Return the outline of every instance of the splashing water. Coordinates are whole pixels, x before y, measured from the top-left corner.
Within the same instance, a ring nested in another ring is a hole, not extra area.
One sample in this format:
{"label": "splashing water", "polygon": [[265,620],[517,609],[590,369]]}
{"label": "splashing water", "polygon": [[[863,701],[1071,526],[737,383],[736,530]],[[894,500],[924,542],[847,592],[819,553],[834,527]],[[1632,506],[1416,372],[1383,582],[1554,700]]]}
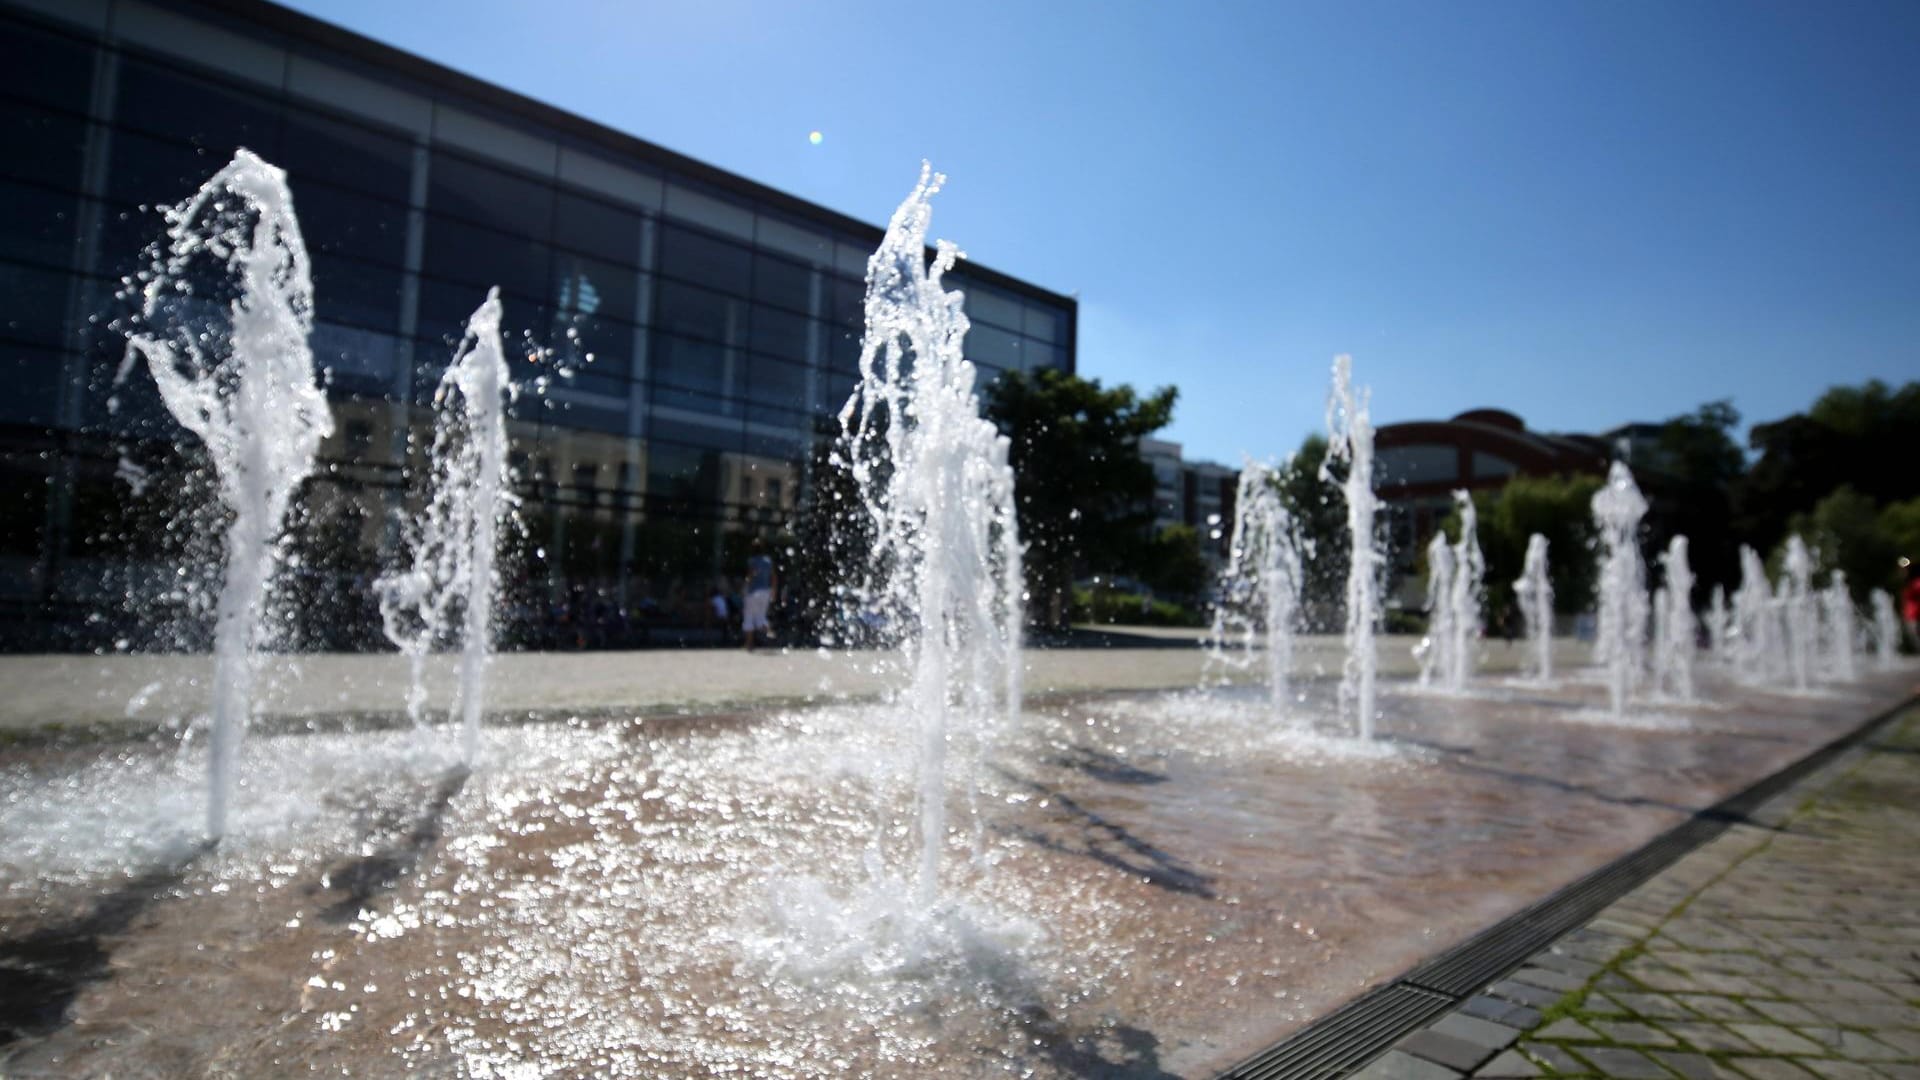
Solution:
{"label": "splashing water", "polygon": [[1456,636],[1454,626],[1455,613],[1451,601],[1456,570],[1454,550],[1443,531],[1436,531],[1429,541],[1426,552],[1428,578],[1426,600],[1429,622],[1427,635],[1415,646],[1419,663],[1419,684],[1424,687],[1432,684],[1436,671],[1445,676],[1451,666],[1449,654]]}
{"label": "splashing water", "polygon": [[1744,545],[1740,548],[1741,580],[1734,597],[1732,616],[1732,649],[1737,677],[1750,685],[1776,684],[1786,679],[1788,666],[1784,629],[1779,605],[1759,555],[1753,548]]}
{"label": "splashing water", "polygon": [[384,631],[409,660],[408,716],[417,725],[425,703],[424,662],[436,643],[454,638],[456,608],[460,617],[462,650],[458,702],[462,718],[462,754],[469,764],[477,757],[485,692],[485,677],[492,646],[494,605],[500,577],[496,564],[501,526],[511,521],[515,503],[510,488],[505,417],[513,389],[501,339],[502,306],[495,288],[470,318],[465,335],[434,396],[435,430],[428,469],[429,496],[423,512],[409,521],[405,531],[409,566],[382,577],[377,584]]}
{"label": "splashing water", "polygon": [[1374,638],[1381,615],[1379,577],[1384,561],[1375,532],[1378,498],[1373,489],[1373,429],[1370,419],[1370,388],[1353,389],[1351,378],[1351,356],[1341,355],[1334,360],[1332,386],[1327,409],[1329,445],[1320,476],[1329,481],[1334,461],[1346,461],[1347,469],[1342,488],[1346,503],[1350,553],[1346,593],[1345,662],[1339,692],[1340,707],[1361,739],[1372,739],[1376,712],[1377,657]]}
{"label": "splashing water", "polygon": [[1854,653],[1859,634],[1858,621],[1844,571],[1836,570],[1831,573],[1828,587],[1820,591],[1819,600],[1822,627],[1821,636],[1824,678],[1833,682],[1851,682],[1858,673]]}
{"label": "splashing water", "polygon": [[1731,644],[1732,617],[1727,605],[1726,593],[1723,586],[1715,585],[1711,592],[1706,621],[1708,634],[1710,659],[1723,663],[1732,661]]}
{"label": "splashing water", "polygon": [[1549,575],[1549,541],[1543,534],[1535,533],[1530,535],[1524,559],[1522,576],[1512,586],[1527,629],[1530,656],[1526,676],[1543,684],[1552,679],[1552,631],[1554,591]]}
{"label": "splashing water", "polygon": [[1638,687],[1644,665],[1648,612],[1644,565],[1639,551],[1638,529],[1648,507],[1625,462],[1613,462],[1606,485],[1592,498],[1592,511],[1599,538],[1599,608],[1595,659],[1606,668],[1610,711],[1616,717],[1624,715],[1628,701]]}
{"label": "splashing water", "polygon": [[[1244,668],[1252,666],[1256,656],[1264,656],[1270,706],[1275,720],[1284,717],[1289,699],[1296,623],[1304,582],[1303,546],[1293,517],[1279,497],[1278,472],[1270,466],[1248,461],[1240,472],[1228,559],[1221,576],[1209,640],[1209,665]],[[1226,644],[1237,639],[1239,648],[1230,654]],[[1264,651],[1257,645],[1264,632]]]}
{"label": "splashing water", "polygon": [[314,472],[318,446],[334,429],[325,395],[316,383],[309,343],[313,306],[309,261],[282,171],[243,148],[193,196],[167,211],[167,237],[155,250],[122,377],[136,355],[145,360],[168,412],[205,444],[231,518],[225,534],[226,563],[216,610],[207,832],[215,840],[225,835],[238,751],[250,718],[267,597],[282,564],[281,551],[291,500],[302,482]]}
{"label": "splashing water", "polygon": [[1820,628],[1818,606],[1811,587],[1813,559],[1803,539],[1797,534],[1788,538],[1783,564],[1784,573],[1776,588],[1776,600],[1784,614],[1788,665],[1794,690],[1806,691],[1810,686],[1814,657],[1817,651]]}
{"label": "splashing water", "polygon": [[1485,561],[1477,539],[1477,516],[1471,496],[1466,490],[1456,490],[1453,495],[1460,516],[1461,534],[1453,549],[1453,573],[1446,602],[1451,612],[1449,622],[1452,639],[1446,654],[1446,688],[1455,693],[1463,691],[1475,668],[1475,646],[1481,631],[1481,594],[1485,573]]}
{"label": "splashing water", "polygon": [[968,325],[961,292],[945,290],[941,281],[960,253],[942,240],[929,267],[926,257],[932,198],[945,180],[923,165],[920,181],[894,214],[880,248],[869,258],[860,382],[841,413],[846,455],[873,527],[872,575],[862,590],[864,600],[899,628],[912,679],[900,700],[917,726],[919,847],[915,900],[924,918],[938,901],[940,853],[948,833],[945,793],[950,751],[971,752],[972,760],[958,763],[970,780],[997,721],[1018,716],[1021,696],[1022,550],[1018,539],[1007,440],[980,415],[974,366],[961,356]]}
{"label": "splashing water", "polygon": [[1890,668],[1895,665],[1900,637],[1900,628],[1892,596],[1886,590],[1875,588],[1870,595],[1874,648],[1877,661],[1882,668]]}
{"label": "splashing water", "polygon": [[1654,611],[1655,642],[1653,656],[1655,692],[1684,703],[1696,699],[1693,666],[1697,645],[1697,621],[1690,603],[1695,579],[1689,563],[1687,537],[1675,535],[1661,558],[1665,580],[1657,595]]}

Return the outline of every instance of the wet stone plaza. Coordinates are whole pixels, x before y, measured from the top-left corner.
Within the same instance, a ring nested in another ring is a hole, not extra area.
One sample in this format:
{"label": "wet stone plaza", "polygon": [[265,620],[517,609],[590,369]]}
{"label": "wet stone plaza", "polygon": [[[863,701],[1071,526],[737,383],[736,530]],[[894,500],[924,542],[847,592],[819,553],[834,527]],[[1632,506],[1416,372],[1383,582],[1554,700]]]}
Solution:
{"label": "wet stone plaza", "polygon": [[[1334,712],[1331,678],[1297,679],[1299,720],[1274,720],[1262,688],[1043,692],[942,793],[953,816],[934,910],[916,910],[894,878],[912,848],[915,740],[880,704],[572,710],[489,724],[470,770],[443,729],[351,730],[351,719],[258,732],[244,746],[230,832],[216,848],[202,841],[204,746],[152,725],[12,737],[0,785],[0,962],[6,1075],[674,1075],[1210,1076],[1834,739],[1904,699],[1914,672],[1901,666],[1842,688],[1795,693],[1743,690],[1704,670],[1702,702],[1613,720],[1599,674],[1576,667],[1553,685],[1517,685],[1497,672],[1463,695],[1384,677],[1377,740],[1365,744],[1310,718]],[[1076,657],[1087,678],[1166,651],[1113,650]],[[595,657],[603,666],[661,664],[656,655]]]}

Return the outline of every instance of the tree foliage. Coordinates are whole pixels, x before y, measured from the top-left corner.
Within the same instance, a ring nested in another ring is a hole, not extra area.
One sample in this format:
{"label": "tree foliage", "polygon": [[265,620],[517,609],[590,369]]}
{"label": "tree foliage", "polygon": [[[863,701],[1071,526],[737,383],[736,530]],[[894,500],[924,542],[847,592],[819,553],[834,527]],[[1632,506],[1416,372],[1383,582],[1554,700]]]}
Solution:
{"label": "tree foliage", "polygon": [[1697,605],[1716,584],[1732,589],[1739,577],[1738,549],[1740,541],[1733,522],[1732,491],[1745,473],[1746,459],[1734,437],[1741,416],[1727,400],[1707,403],[1692,413],[1670,419],[1660,428],[1646,482],[1651,504],[1644,541],[1648,551],[1663,551],[1674,535],[1689,537],[1689,562],[1696,575]]}
{"label": "tree foliage", "polygon": [[[1497,491],[1476,493],[1475,498],[1479,540],[1486,566],[1485,608],[1488,626],[1502,626],[1515,615],[1514,581],[1521,575],[1529,536],[1539,532],[1549,542],[1549,575],[1554,591],[1554,609],[1562,615],[1588,610],[1593,601],[1597,570],[1593,554],[1594,536],[1591,501],[1603,482],[1596,476],[1514,477]],[[1460,525],[1457,508],[1441,525],[1449,537],[1457,539]]]}
{"label": "tree foliage", "polygon": [[1308,565],[1302,600],[1302,623],[1310,632],[1335,632],[1344,625],[1345,582],[1350,558],[1345,499],[1340,484],[1348,464],[1342,459],[1331,464],[1332,480],[1322,479],[1321,470],[1329,449],[1326,437],[1312,433],[1277,470],[1277,484],[1282,503],[1294,517]]}
{"label": "tree foliage", "polygon": [[1126,383],[1111,387],[1050,368],[1032,374],[1009,372],[987,387],[983,411],[1009,439],[1021,535],[1028,548],[1026,563],[1030,618],[1055,626],[1066,620],[1072,580],[1084,573],[1135,573],[1149,559],[1154,483],[1152,468],[1139,454],[1139,441],[1170,423],[1178,390],[1168,385],[1142,397]]}
{"label": "tree foliage", "polygon": [[1796,515],[1811,513],[1817,504],[1845,484],[1879,507],[1920,496],[1920,475],[1911,464],[1914,435],[1920,431],[1920,382],[1910,382],[1896,391],[1877,379],[1857,387],[1833,387],[1805,412],[1752,428],[1749,442],[1757,456],[1733,492],[1737,530],[1760,549],[1771,548],[1784,540]]}

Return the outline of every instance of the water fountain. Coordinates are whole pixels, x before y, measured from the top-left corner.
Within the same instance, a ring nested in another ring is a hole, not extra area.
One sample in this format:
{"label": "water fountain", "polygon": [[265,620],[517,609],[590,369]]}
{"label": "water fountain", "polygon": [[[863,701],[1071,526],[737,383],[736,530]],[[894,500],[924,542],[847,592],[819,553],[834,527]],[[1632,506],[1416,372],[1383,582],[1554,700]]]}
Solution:
{"label": "water fountain", "polygon": [[911,892],[922,920],[931,916],[940,894],[939,867],[948,832],[945,790],[951,752],[971,752],[972,760],[958,763],[970,775],[997,722],[1018,716],[1021,705],[1022,549],[1018,539],[1007,440],[979,413],[975,367],[961,355],[968,324],[961,292],[946,290],[941,279],[960,255],[952,244],[940,241],[930,266],[926,257],[932,198],[945,180],[924,166],[919,183],[892,216],[885,238],[868,263],[864,339],[859,363],[860,381],[840,415],[850,465],[875,536],[861,602],[898,629],[911,681],[896,700],[918,728],[918,870]]}
{"label": "water fountain", "polygon": [[1592,498],[1592,509],[1599,540],[1599,610],[1595,659],[1606,668],[1610,710],[1615,717],[1624,716],[1628,701],[1638,688],[1644,665],[1648,612],[1644,565],[1639,550],[1638,529],[1648,507],[1625,462],[1613,462],[1605,486]]}
{"label": "water fountain", "polygon": [[1793,688],[1801,693],[1809,689],[1815,656],[1819,645],[1820,623],[1818,607],[1811,585],[1814,561],[1805,541],[1798,534],[1788,537],[1783,562],[1783,574],[1775,589],[1775,599],[1783,613],[1787,664]]}
{"label": "water fountain", "polygon": [[1778,684],[1788,677],[1786,642],[1780,607],[1759,555],[1752,547],[1742,545],[1740,549],[1741,580],[1734,597],[1730,631],[1736,675],[1748,685]]}
{"label": "water fountain", "polygon": [[[1304,554],[1293,517],[1280,498],[1277,469],[1249,461],[1240,472],[1227,562],[1221,574],[1209,638],[1209,665],[1249,668],[1257,655],[1263,657],[1272,718],[1283,718],[1287,710],[1297,616],[1304,584]],[[1238,648],[1229,652],[1228,643],[1237,643]]]}
{"label": "water fountain", "polygon": [[1830,576],[1829,585],[1819,593],[1821,632],[1822,675],[1828,682],[1852,682],[1856,676],[1855,649],[1858,637],[1858,620],[1844,572],[1835,569]]}
{"label": "water fountain", "polygon": [[1664,579],[1654,606],[1654,626],[1655,642],[1653,654],[1654,692],[1682,702],[1695,700],[1694,662],[1697,646],[1698,621],[1692,609],[1691,596],[1695,579],[1688,560],[1688,542],[1686,536],[1674,536],[1661,557]]}
{"label": "water fountain", "polygon": [[1731,645],[1732,617],[1727,605],[1726,593],[1723,586],[1715,585],[1711,591],[1705,623],[1708,635],[1708,651],[1710,659],[1722,663],[1731,662]]}
{"label": "water fountain", "polygon": [[382,577],[377,584],[384,632],[409,660],[407,711],[411,722],[419,724],[426,697],[424,664],[436,644],[454,638],[457,612],[462,653],[458,689],[463,760],[473,763],[478,753],[487,666],[492,650],[494,608],[500,575],[497,566],[500,533],[514,512],[507,458],[506,409],[514,391],[501,340],[502,307],[496,288],[470,317],[465,334],[434,395],[435,428],[427,466],[427,499],[424,508],[403,526],[409,564]]}
{"label": "water fountain", "polygon": [[1377,655],[1373,638],[1382,613],[1379,578],[1384,562],[1374,527],[1379,498],[1373,490],[1373,429],[1369,414],[1370,388],[1355,391],[1351,378],[1351,356],[1340,355],[1333,362],[1333,381],[1327,409],[1329,445],[1320,476],[1330,481],[1334,462],[1346,462],[1346,474],[1341,484],[1346,506],[1350,551],[1345,597],[1345,662],[1337,699],[1360,739],[1371,740],[1376,716]]}
{"label": "water fountain", "polygon": [[1885,589],[1875,588],[1870,595],[1874,649],[1878,664],[1883,668],[1890,668],[1895,665],[1900,639],[1900,628],[1892,596]]}
{"label": "water fountain", "polygon": [[1415,647],[1419,666],[1418,683],[1424,687],[1432,685],[1436,671],[1444,678],[1451,673],[1450,652],[1457,638],[1454,626],[1455,610],[1452,604],[1453,584],[1456,573],[1454,550],[1444,531],[1436,531],[1426,547],[1427,585],[1425,602],[1428,615],[1427,633]]}
{"label": "water fountain", "polygon": [[225,835],[239,749],[249,722],[268,598],[277,572],[292,497],[314,468],[318,446],[334,429],[325,395],[317,385],[308,339],[314,316],[309,262],[283,172],[243,148],[193,196],[167,211],[167,239],[155,247],[144,285],[140,316],[131,334],[123,379],[136,355],[144,359],[169,413],[205,445],[231,519],[225,534],[226,566],[216,609],[207,832],[215,840]]}
{"label": "water fountain", "polygon": [[1454,570],[1447,601],[1451,614],[1450,622],[1453,640],[1447,654],[1447,689],[1455,693],[1463,692],[1475,668],[1475,649],[1481,630],[1481,594],[1485,573],[1485,560],[1477,539],[1477,514],[1470,494],[1463,489],[1453,492],[1462,531],[1453,551]]}
{"label": "water fountain", "polygon": [[1524,558],[1522,575],[1512,586],[1527,630],[1530,656],[1527,663],[1526,676],[1537,683],[1548,683],[1552,677],[1553,588],[1549,575],[1549,541],[1543,534],[1535,533],[1530,535]]}

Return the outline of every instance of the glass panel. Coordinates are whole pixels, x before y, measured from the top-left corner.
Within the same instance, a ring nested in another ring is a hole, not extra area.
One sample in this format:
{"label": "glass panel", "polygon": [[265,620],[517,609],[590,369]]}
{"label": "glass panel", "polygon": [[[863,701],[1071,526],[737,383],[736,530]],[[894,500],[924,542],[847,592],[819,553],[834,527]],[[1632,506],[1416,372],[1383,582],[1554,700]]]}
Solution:
{"label": "glass panel", "polygon": [[311,252],[343,255],[398,267],[405,264],[408,211],[400,204],[383,201],[320,184],[299,182],[296,177],[290,185],[302,232]]}
{"label": "glass panel", "polygon": [[545,244],[470,226],[432,215],[428,215],[423,268],[427,274],[484,286],[499,285],[502,289],[529,298],[545,296],[549,282],[549,250]]}
{"label": "glass panel", "polygon": [[1494,478],[1512,476],[1517,470],[1512,462],[1500,457],[1475,450],[1472,456],[1472,470],[1475,478]]}
{"label": "glass panel", "polygon": [[[142,205],[162,206],[184,200],[225,164],[227,159],[183,144],[172,143],[117,129],[112,135],[111,164],[107,178],[107,193],[110,199],[129,206]],[[157,237],[163,226],[154,230]]]}
{"label": "glass panel", "polygon": [[782,406],[788,409],[806,410],[812,405],[807,399],[808,372],[804,367],[754,355],[747,362],[747,397],[754,402]]}
{"label": "glass panel", "polygon": [[243,92],[219,83],[197,78],[138,59],[124,58],[119,71],[115,122],[188,143],[214,153],[223,165],[237,147],[245,146],[271,161],[278,159],[279,106],[256,92]]}
{"label": "glass panel", "polygon": [[638,320],[638,273],[629,265],[614,264],[562,251],[554,255],[555,285],[551,295],[557,312],[610,316],[630,322]]}
{"label": "glass panel", "polygon": [[316,366],[324,370],[330,369],[334,380],[344,383],[358,381],[382,390],[389,386],[397,369],[398,340],[390,335],[329,322],[317,322],[310,340]]}
{"label": "glass panel", "polygon": [[[718,344],[656,333],[651,358],[652,374],[657,384],[718,394],[725,388],[726,350]],[[667,398],[657,395],[656,400],[666,403]]]}
{"label": "glass panel", "polygon": [[668,224],[661,229],[660,246],[660,272],[683,281],[719,289],[742,296],[748,295],[751,275],[751,253],[744,247]]}
{"label": "glass panel", "polygon": [[762,213],[758,216],[755,240],[758,246],[778,251],[810,265],[826,266],[831,264],[833,255],[831,238],[825,233]]}
{"label": "glass panel", "polygon": [[665,208],[667,215],[721,233],[750,241],[754,234],[754,215],[751,211],[727,198],[694,190],[683,183],[669,183],[667,187]]}
{"label": "glass panel", "polygon": [[863,282],[844,278],[837,278],[832,281],[831,296],[831,318],[838,325],[858,329],[864,326],[864,305],[865,287]]}
{"label": "glass panel", "polygon": [[846,373],[857,372],[859,359],[861,352],[861,335],[855,332],[843,330],[829,332],[828,347],[828,365],[837,372]]}
{"label": "glass panel", "polygon": [[[58,408],[61,384],[64,378],[63,361],[59,354],[8,345],[0,348],[0,385],[6,386],[6,393],[0,395],[0,421],[29,425],[45,426],[53,424]],[[12,487],[8,499],[20,490]]]}
{"label": "glass panel", "polygon": [[720,502],[722,480],[721,455],[713,450],[661,442],[650,442],[647,465],[647,489],[649,494],[663,498],[704,503]]}
{"label": "glass panel", "polygon": [[19,102],[0,102],[0,139],[8,151],[0,157],[0,171],[9,176],[78,188],[84,161],[87,125],[78,117],[47,111]]}
{"label": "glass panel", "polygon": [[1023,330],[1026,335],[1050,344],[1058,344],[1064,341],[1065,313],[1053,308],[1029,302],[1024,308]]}
{"label": "glass panel", "polygon": [[742,430],[737,420],[706,423],[658,417],[650,428],[654,444],[666,442],[732,451],[737,451],[742,443]]}
{"label": "glass panel", "polygon": [[1024,356],[1020,337],[990,324],[976,323],[969,331],[965,339],[964,350],[967,358],[978,364],[991,365],[1003,369],[1022,370]]}
{"label": "glass panel", "polygon": [[810,338],[816,333],[816,323],[801,316],[770,308],[758,307],[753,311],[750,344],[753,349],[776,356],[796,364],[808,363]]}
{"label": "glass panel", "polygon": [[62,346],[74,342],[75,336],[66,325],[65,315],[70,277],[67,273],[32,268],[10,263],[0,263],[0,336],[13,340]]}
{"label": "glass panel", "polygon": [[316,317],[392,333],[399,329],[402,274],[399,270],[351,261],[315,251],[312,257]]}
{"label": "glass panel", "polygon": [[549,184],[475,163],[453,154],[435,151],[429,171],[429,211],[452,214],[469,221],[524,236],[548,237],[553,220],[555,192]]}
{"label": "glass panel", "polygon": [[0,256],[64,268],[70,266],[75,248],[75,213],[79,201],[74,195],[8,183],[0,183]]}
{"label": "glass panel", "polygon": [[556,244],[630,266],[637,264],[640,253],[642,218],[640,214],[618,208],[596,200],[563,192],[558,195],[554,239]]}
{"label": "glass panel", "polygon": [[84,114],[88,111],[95,49],[65,36],[42,31],[8,19],[5,32],[0,34],[0,93],[52,105]]}
{"label": "glass panel", "polygon": [[295,184],[304,179],[321,181],[373,194],[404,204],[410,200],[413,150],[411,141],[304,110],[293,109],[285,117],[280,163]]}
{"label": "glass panel", "polygon": [[748,307],[745,301],[730,296],[662,280],[657,286],[653,325],[683,335],[703,338],[723,344],[736,345],[744,341]]}
{"label": "glass panel", "polygon": [[557,312],[551,342],[556,361],[587,370],[604,377],[625,379],[631,377],[633,343],[636,330],[626,323],[601,317]]}
{"label": "glass panel", "polygon": [[1381,448],[1378,452],[1379,474],[1382,482],[1390,484],[1407,484],[1454,481],[1458,479],[1459,455],[1457,448],[1451,445],[1427,444]]}
{"label": "glass panel", "polygon": [[757,253],[754,260],[753,295],[757,301],[773,304],[799,313],[811,313],[811,280],[813,272],[809,268],[778,257]]}
{"label": "glass panel", "polygon": [[1020,302],[999,291],[977,283],[963,280],[958,283],[965,293],[965,311],[974,322],[986,321],[1000,327],[1017,331],[1023,324],[1023,311]]}

